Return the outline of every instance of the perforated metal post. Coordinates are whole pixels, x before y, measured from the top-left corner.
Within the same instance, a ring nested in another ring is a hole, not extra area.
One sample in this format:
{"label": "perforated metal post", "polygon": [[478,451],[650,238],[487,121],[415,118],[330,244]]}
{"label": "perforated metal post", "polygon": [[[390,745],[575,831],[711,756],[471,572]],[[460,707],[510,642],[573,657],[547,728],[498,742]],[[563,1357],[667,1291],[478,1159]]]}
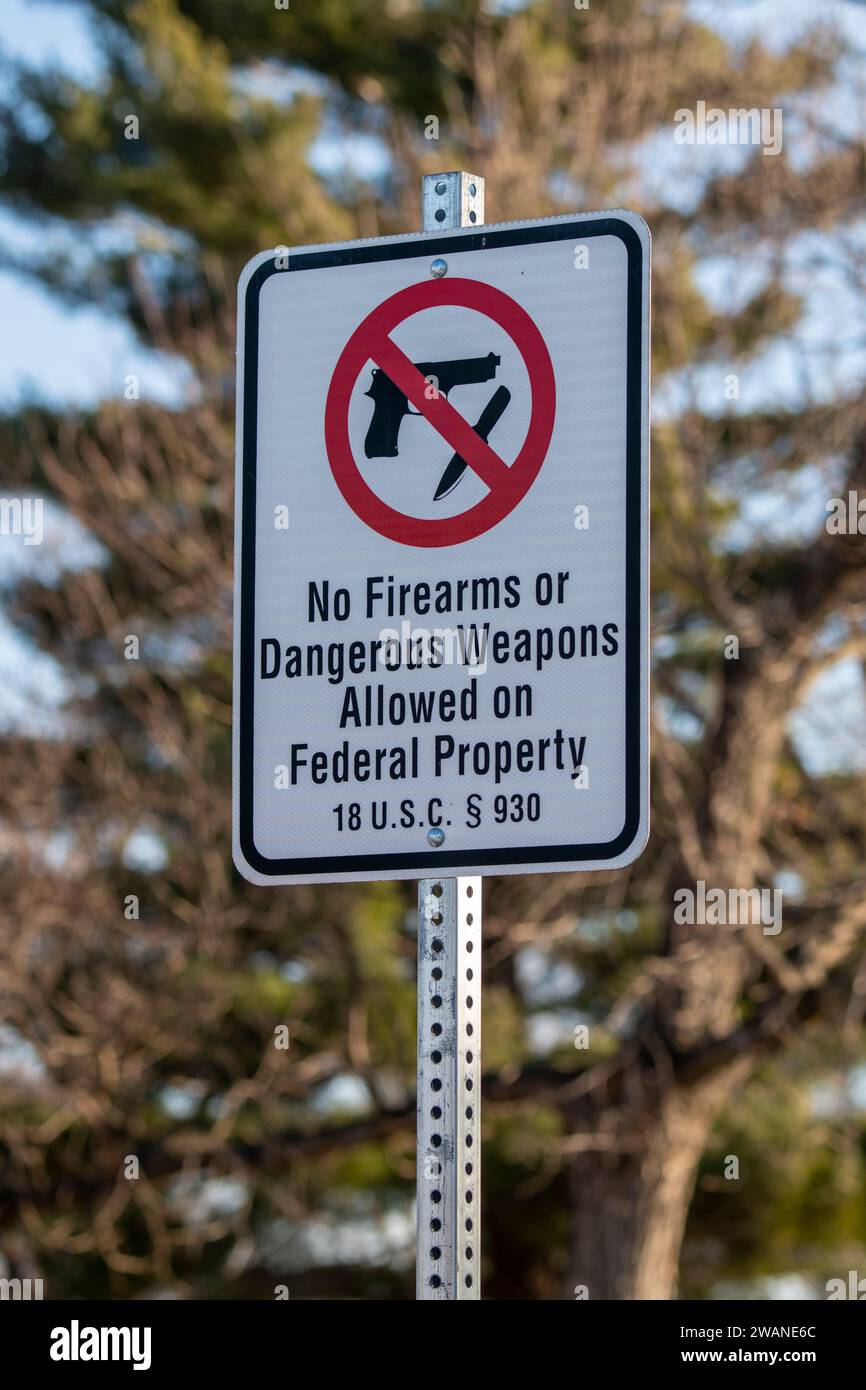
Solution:
{"label": "perforated metal post", "polygon": [[475,1299],[479,1298],[480,1181],[480,998],[481,976],[481,877],[423,879],[419,886],[417,1166],[417,1299]]}
{"label": "perforated metal post", "polygon": [[[418,1300],[480,1298],[480,1063],[482,882],[480,877],[423,879],[419,885],[418,946],[417,1177],[417,1257],[416,1296]],[[474,225],[484,222],[484,180],[463,171],[425,176],[422,182],[422,231],[432,231]],[[440,262],[433,274],[447,273]]]}

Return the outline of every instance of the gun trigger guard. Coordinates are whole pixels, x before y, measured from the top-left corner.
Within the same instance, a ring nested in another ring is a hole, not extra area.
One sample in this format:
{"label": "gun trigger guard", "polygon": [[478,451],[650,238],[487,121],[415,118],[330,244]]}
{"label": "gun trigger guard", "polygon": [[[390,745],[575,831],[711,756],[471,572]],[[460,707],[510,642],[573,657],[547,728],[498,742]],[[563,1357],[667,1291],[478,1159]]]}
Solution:
{"label": "gun trigger guard", "polygon": [[[437,387],[435,394],[435,396],[430,399],[435,399],[441,397],[448,399],[448,392],[441,387]],[[408,414],[415,416],[421,416],[423,412],[413,409],[410,402],[407,401]]]}

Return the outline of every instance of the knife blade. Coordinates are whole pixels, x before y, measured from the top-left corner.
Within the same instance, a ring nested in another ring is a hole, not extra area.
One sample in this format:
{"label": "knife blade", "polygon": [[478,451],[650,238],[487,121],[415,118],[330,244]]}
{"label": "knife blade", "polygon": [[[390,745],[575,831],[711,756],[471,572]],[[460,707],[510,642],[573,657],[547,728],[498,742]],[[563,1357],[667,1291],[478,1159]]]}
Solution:
{"label": "knife blade", "polygon": [[[511,392],[504,386],[500,385],[482,412],[473,429],[486,442],[491,431],[501,417],[511,398]],[[458,483],[468,465],[459,454],[455,453],[445,469],[434,495],[434,501],[440,500],[449,494]]]}

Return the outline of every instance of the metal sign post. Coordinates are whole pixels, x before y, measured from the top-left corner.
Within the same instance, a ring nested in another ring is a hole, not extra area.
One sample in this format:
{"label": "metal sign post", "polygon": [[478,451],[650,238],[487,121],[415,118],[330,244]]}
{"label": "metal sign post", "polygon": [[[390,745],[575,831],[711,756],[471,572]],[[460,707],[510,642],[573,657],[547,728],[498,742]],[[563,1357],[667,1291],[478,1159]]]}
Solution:
{"label": "metal sign post", "polygon": [[417,1299],[477,1299],[480,1295],[480,1149],[481,877],[425,879],[419,883],[418,966],[417,1143],[417,1246],[416,1289]]}
{"label": "metal sign post", "polygon": [[[422,879],[418,889],[417,1181],[416,1296],[418,1300],[480,1298],[480,1077],[482,953],[482,881],[480,877]],[[422,179],[422,231],[434,231],[484,223],[484,179],[464,172],[451,172]]]}

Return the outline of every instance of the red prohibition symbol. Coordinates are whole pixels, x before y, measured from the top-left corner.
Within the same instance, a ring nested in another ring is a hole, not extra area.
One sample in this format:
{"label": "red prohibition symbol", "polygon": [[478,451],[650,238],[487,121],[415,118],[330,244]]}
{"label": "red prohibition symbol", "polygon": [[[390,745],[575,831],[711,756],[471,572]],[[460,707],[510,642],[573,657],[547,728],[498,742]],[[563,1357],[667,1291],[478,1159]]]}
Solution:
{"label": "red prohibition symbol", "polygon": [[[383,302],[365,318],[351,336],[339,358],[329,387],[325,415],[325,441],[332,474],[345,500],[362,521],[378,533],[397,542],[420,547],[445,547],[475,538],[502,521],[524,497],[542,466],[552,435],[555,410],[555,379],[549,352],[537,326],[523,308],[501,290],[471,279],[430,280],[404,288]],[[483,313],[509,334],[523,357],[531,384],[531,413],[526,439],[514,462],[508,466],[440,392],[428,399],[426,379],[389,336],[403,320],[420,311],[435,306],[458,306]],[[359,471],[350,443],[348,422],[350,401],[356,381],[370,359],[390,378],[450,446],[487,485],[488,495],[465,512],[440,519],[417,518],[386,505],[367,484]]]}

